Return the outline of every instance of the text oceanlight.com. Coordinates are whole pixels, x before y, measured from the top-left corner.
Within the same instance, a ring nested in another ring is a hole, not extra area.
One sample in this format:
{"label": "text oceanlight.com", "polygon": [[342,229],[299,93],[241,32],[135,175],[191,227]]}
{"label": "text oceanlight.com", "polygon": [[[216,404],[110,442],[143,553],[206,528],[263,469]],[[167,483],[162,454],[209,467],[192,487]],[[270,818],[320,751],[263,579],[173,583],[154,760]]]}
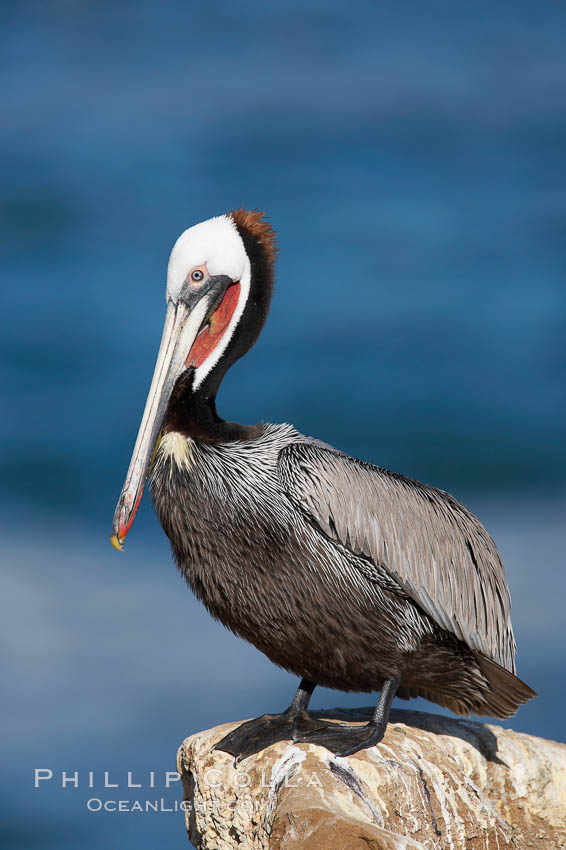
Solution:
{"label": "text oceanlight.com", "polygon": [[191,803],[187,801],[167,801],[163,798],[156,800],[117,800],[113,799],[107,800],[103,800],[99,798],[89,798],[86,803],[86,808],[91,812],[98,812],[102,811],[107,812],[129,813],[136,812],[159,812],[157,813],[184,811],[192,811],[193,807]]}

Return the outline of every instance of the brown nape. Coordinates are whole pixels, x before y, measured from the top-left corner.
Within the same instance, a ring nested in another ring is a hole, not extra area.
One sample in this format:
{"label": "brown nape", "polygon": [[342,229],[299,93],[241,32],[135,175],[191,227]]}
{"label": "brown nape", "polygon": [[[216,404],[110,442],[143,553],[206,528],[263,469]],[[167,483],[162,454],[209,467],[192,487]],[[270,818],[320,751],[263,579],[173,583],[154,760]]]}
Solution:
{"label": "brown nape", "polygon": [[265,213],[259,210],[246,210],[240,207],[236,210],[229,213],[239,230],[245,230],[258,240],[264,250],[267,261],[272,267],[275,262],[278,249],[276,234],[270,223],[265,217]]}

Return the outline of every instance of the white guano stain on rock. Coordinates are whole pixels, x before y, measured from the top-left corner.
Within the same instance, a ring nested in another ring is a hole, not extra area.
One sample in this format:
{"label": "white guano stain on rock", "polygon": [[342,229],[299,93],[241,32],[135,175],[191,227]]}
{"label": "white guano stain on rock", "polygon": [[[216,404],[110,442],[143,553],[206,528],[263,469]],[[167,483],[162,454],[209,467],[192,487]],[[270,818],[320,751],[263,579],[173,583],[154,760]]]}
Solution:
{"label": "white guano stain on rock", "polygon": [[305,750],[293,745],[288,745],[285,749],[282,756],[272,765],[269,784],[269,794],[266,802],[265,821],[265,830],[271,835],[273,818],[276,808],[279,794],[281,789],[285,784],[289,784],[297,773],[301,764],[306,759],[306,754]]}

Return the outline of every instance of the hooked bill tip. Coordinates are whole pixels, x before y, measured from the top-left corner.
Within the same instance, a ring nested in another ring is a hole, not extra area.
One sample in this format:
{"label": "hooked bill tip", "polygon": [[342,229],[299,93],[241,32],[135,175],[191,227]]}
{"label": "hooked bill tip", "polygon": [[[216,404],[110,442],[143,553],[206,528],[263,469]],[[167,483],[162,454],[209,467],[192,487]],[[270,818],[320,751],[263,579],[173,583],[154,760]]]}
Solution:
{"label": "hooked bill tip", "polygon": [[119,551],[123,551],[123,540],[119,540],[121,539],[115,534],[114,534],[110,536],[110,541],[112,545],[115,549]]}

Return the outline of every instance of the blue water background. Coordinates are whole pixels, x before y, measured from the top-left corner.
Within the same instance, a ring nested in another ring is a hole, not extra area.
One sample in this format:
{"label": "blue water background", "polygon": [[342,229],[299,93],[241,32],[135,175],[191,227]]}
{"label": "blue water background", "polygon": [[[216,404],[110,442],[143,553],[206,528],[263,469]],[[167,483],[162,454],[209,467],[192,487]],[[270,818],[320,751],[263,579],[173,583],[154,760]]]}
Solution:
{"label": "blue water background", "polygon": [[[255,349],[228,374],[219,397],[219,412],[242,422],[285,421],[361,457],[452,491],[478,513],[502,549],[512,592],[520,674],[541,694],[507,725],[532,733],[565,741],[564,549],[566,374],[566,7],[554,2],[444,3],[240,3],[43,1],[2,7],[1,172],[2,308],[0,312],[2,601],[2,846],[18,848],[186,847],[182,814],[93,814],[85,808],[88,797],[134,799],[124,775],[156,773],[159,794],[144,788],[137,797],[179,799],[178,788],[163,792],[163,778],[184,735],[221,722],[286,706],[295,680],[213,622],[187,591],[171,563],[168,546],[146,498],[121,556],[108,545],[109,526],[141,415],[161,331],[166,262],[175,237],[194,222],[241,205],[266,209],[279,235],[278,284],[269,321]],[[369,704],[369,697],[316,691],[314,706]],[[35,767],[53,769],[54,781],[33,789]],[[80,788],[60,788],[62,771],[80,771]],[[121,785],[119,792],[100,789],[104,769]],[[87,789],[88,770],[96,771],[96,790]]]}

